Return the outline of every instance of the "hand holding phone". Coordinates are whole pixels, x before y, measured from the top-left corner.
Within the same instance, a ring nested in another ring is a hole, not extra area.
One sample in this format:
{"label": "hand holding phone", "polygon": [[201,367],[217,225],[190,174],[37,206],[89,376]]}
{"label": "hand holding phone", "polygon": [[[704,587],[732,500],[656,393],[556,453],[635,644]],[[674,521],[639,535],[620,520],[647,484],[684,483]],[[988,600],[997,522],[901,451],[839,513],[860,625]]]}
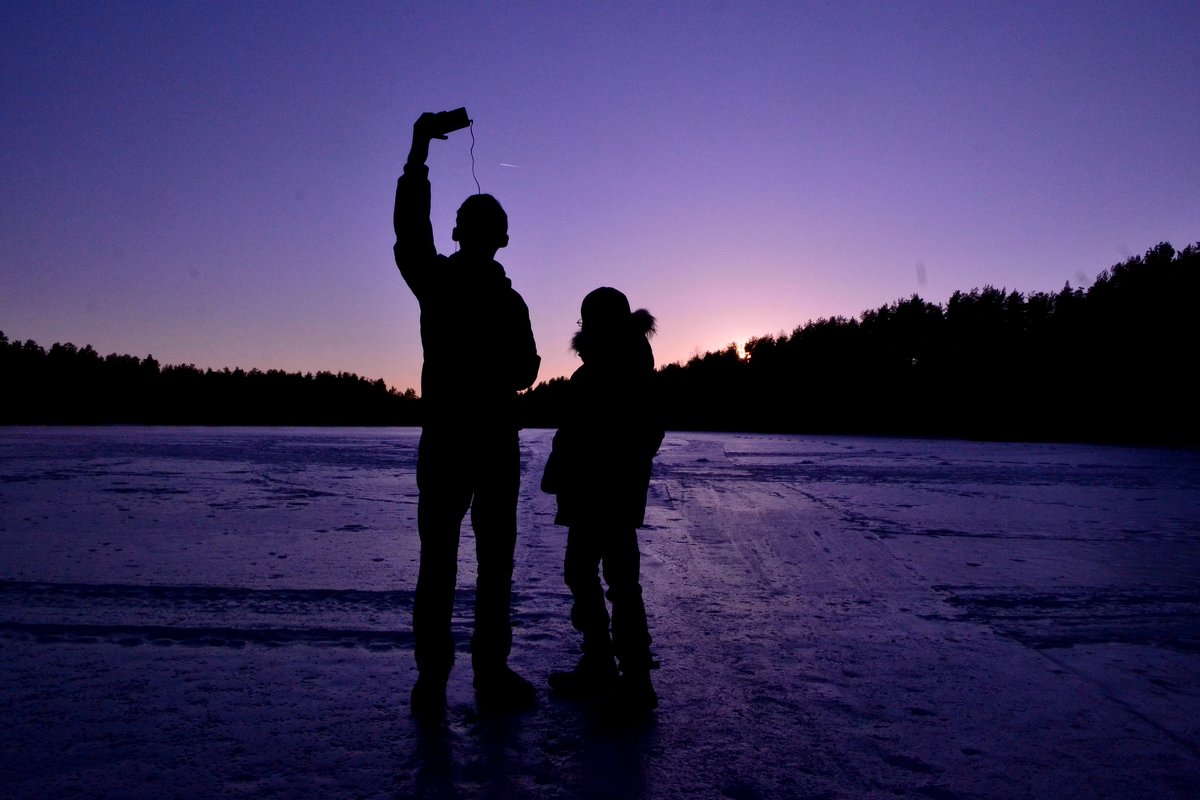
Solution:
{"label": "hand holding phone", "polygon": [[414,131],[428,139],[446,139],[448,133],[468,127],[471,123],[464,106],[453,110],[434,113],[426,112],[421,115],[414,125]]}

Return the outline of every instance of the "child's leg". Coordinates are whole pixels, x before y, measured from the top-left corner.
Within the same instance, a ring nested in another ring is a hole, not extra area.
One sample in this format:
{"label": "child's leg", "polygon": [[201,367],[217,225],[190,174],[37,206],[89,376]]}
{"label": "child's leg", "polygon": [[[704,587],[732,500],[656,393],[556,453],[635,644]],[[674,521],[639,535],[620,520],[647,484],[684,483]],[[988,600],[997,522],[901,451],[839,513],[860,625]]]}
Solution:
{"label": "child's leg", "polygon": [[569,529],[565,569],[565,579],[573,594],[571,617],[573,626],[583,634],[583,655],[574,669],[563,672],[552,672],[549,677],[551,688],[559,696],[567,699],[584,700],[604,695],[615,681],[617,674],[609,632],[609,618],[599,577],[599,568],[601,555],[599,531],[573,527]]}
{"label": "child's leg", "polygon": [[651,664],[650,647],[651,642],[640,582],[640,560],[635,527],[613,529],[608,532],[603,553],[603,572],[608,587],[607,597],[612,603],[613,646],[623,672],[648,672]]}
{"label": "child's leg", "polygon": [[598,531],[574,525],[569,529],[564,568],[565,582],[572,592],[573,600],[571,614],[572,626],[583,634],[585,654],[590,652],[600,656],[612,654],[609,636],[609,617],[599,576],[599,569],[601,557],[601,537]]}
{"label": "child's leg", "polygon": [[650,638],[640,582],[640,558],[636,537],[636,529],[630,527],[613,531],[603,554],[604,575],[609,587],[607,595],[613,606],[613,644],[620,666],[621,674],[610,711],[617,714],[637,716],[649,712],[658,707],[659,700],[650,680],[652,661],[650,653]]}

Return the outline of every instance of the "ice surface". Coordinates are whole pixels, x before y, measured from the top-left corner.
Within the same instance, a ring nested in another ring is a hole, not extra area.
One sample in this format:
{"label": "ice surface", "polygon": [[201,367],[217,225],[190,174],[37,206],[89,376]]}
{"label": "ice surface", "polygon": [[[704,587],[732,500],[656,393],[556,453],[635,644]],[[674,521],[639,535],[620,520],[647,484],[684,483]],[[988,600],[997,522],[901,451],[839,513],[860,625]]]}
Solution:
{"label": "ice surface", "polygon": [[[0,430],[0,797],[246,797],[979,798],[1192,798],[1200,792],[1200,454],[1170,450],[857,438],[669,434],[658,459],[643,540],[643,580],[660,669],[653,676],[663,704],[651,723],[613,730],[582,709],[542,696],[532,712],[504,719],[476,716],[466,658],[452,675],[447,726],[423,731],[407,715],[406,698],[414,678],[409,617],[417,564],[415,430],[259,429],[9,429]],[[560,571],[565,537],[552,523],[554,501],[536,490],[552,432],[524,431],[513,666],[538,682],[576,658]],[[466,646],[474,581],[473,541],[465,527],[455,634]]]}

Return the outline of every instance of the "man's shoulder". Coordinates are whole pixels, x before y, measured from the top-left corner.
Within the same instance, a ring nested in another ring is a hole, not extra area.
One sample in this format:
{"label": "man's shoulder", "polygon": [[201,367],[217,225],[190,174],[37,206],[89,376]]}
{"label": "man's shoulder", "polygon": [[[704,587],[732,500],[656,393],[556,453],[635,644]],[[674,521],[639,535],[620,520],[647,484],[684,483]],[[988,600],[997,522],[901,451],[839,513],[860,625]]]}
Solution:
{"label": "man's shoulder", "polygon": [[520,292],[516,289],[513,281],[502,264],[498,261],[492,261],[493,264],[499,277],[503,279],[502,283],[506,285],[508,292],[517,300],[524,304],[523,298]]}

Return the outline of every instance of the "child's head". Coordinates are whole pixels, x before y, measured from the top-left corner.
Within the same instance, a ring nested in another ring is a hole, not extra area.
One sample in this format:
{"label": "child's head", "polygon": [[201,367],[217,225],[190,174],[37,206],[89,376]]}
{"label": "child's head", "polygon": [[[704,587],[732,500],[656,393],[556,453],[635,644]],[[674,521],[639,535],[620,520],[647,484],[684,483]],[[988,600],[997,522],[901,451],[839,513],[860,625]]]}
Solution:
{"label": "child's head", "polygon": [[572,349],[586,361],[590,358],[604,354],[615,355],[627,351],[631,348],[651,353],[645,339],[655,332],[656,322],[653,316],[643,308],[631,312],[629,301],[623,293],[611,287],[601,287],[587,294],[581,305],[580,329],[572,339]]}
{"label": "child's head", "polygon": [[626,325],[631,314],[631,309],[627,297],[617,289],[609,287],[600,287],[587,294],[581,304],[581,327],[585,330],[594,331],[601,335],[622,328]]}

